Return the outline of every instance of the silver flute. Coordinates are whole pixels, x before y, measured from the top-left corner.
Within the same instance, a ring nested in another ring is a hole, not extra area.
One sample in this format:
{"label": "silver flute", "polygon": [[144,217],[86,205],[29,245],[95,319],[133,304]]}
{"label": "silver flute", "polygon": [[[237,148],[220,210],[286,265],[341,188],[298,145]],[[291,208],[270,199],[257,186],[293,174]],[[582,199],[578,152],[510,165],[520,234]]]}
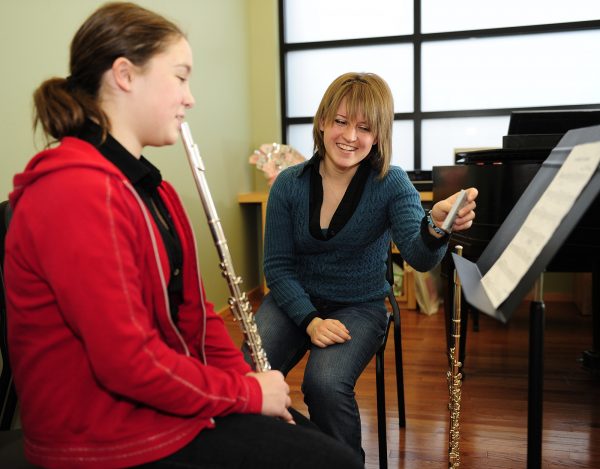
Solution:
{"label": "silver flute", "polygon": [[239,323],[244,335],[245,342],[249,349],[255,366],[256,371],[266,371],[271,369],[259,335],[250,303],[246,294],[241,291],[240,286],[242,279],[235,274],[229,249],[208,185],[205,174],[205,167],[197,145],[194,142],[188,123],[182,122],[180,130],[187,156],[208,222],[215,246],[219,255],[221,271],[227,282],[231,296],[228,302],[234,317]]}
{"label": "silver flute", "polygon": [[[448,467],[452,469],[460,468],[460,424],[459,424],[461,405],[462,383],[461,362],[459,361],[460,351],[461,313],[461,284],[460,279],[455,268],[454,273],[454,307],[452,317],[452,335],[454,342],[449,351],[449,355],[450,369],[447,373],[447,377],[449,389],[449,409],[450,413],[449,440],[448,450],[449,454]],[[463,247],[458,244],[455,248],[457,255],[462,256]]]}

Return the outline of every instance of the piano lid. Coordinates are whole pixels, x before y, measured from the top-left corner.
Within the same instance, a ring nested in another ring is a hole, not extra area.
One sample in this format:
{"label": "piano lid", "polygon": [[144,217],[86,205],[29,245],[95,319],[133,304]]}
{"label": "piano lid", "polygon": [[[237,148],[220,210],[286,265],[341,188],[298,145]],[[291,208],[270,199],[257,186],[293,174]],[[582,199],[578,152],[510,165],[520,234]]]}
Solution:
{"label": "piano lid", "polygon": [[517,163],[542,163],[567,131],[578,128],[600,125],[600,109],[573,109],[575,110],[512,111],[510,117],[508,134],[503,137],[502,148],[457,153],[455,159],[457,164],[499,164],[516,162]]}
{"label": "piano lid", "polygon": [[600,121],[600,109],[574,109],[570,110],[516,111],[511,112],[508,132],[508,136],[521,135],[531,135],[558,134],[563,135],[568,131],[573,129],[597,125]]}

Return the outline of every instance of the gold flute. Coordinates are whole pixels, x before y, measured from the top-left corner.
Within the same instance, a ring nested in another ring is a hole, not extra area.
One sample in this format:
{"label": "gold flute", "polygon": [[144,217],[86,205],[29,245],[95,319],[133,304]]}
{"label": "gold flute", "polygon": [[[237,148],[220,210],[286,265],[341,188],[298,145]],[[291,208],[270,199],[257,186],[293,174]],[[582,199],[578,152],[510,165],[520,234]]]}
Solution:
{"label": "gold flute", "polygon": [[[460,433],[459,423],[461,399],[461,392],[462,376],[460,369],[462,365],[459,360],[460,348],[461,314],[461,286],[460,281],[455,268],[454,273],[454,307],[452,317],[452,330],[453,344],[449,351],[450,370],[447,373],[447,377],[449,389],[449,412],[450,416],[449,435],[449,460],[448,467],[452,469],[460,468],[460,454],[459,441]],[[463,247],[459,245],[455,247],[457,255],[462,256]]]}
{"label": "gold flute", "polygon": [[203,206],[211,233],[219,256],[222,274],[227,281],[231,296],[228,302],[234,317],[240,324],[246,344],[249,348],[256,371],[266,371],[271,369],[259,335],[250,304],[246,294],[241,291],[240,286],[242,279],[235,274],[229,249],[208,185],[205,174],[205,167],[197,145],[194,143],[189,126],[185,121],[180,130],[187,156]]}

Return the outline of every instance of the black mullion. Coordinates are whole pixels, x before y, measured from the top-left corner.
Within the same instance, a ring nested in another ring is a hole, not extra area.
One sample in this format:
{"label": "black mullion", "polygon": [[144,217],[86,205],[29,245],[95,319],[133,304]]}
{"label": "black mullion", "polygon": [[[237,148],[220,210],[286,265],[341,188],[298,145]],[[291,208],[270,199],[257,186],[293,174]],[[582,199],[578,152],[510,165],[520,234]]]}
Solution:
{"label": "black mullion", "polygon": [[540,111],[547,110],[596,109],[600,109],[600,103],[593,103],[591,104],[569,105],[533,106],[534,107],[517,107],[505,108],[483,109],[460,110],[444,111],[432,111],[422,112],[421,115],[422,119],[445,118],[468,117],[489,117],[507,115],[514,111]]}
{"label": "black mullion", "polygon": [[360,38],[294,43],[287,43],[281,42],[284,52],[303,50],[348,47],[382,45],[411,42],[418,33],[423,42],[458,39],[473,38],[498,37],[504,36],[579,31],[594,29],[600,29],[600,20],[593,20],[576,22],[522,26],[469,30],[465,30],[430,33],[422,33],[420,29],[420,8],[415,7],[419,0],[414,0],[415,5],[414,9],[415,27],[418,20],[418,28],[410,35],[386,36],[367,38]]}
{"label": "black mullion", "polygon": [[285,14],[284,0],[279,0],[278,3],[279,11],[278,9],[279,25],[279,42],[280,46],[279,50],[280,62],[280,92],[282,124],[281,130],[282,132],[282,143],[287,144],[287,126],[286,122],[287,116],[287,84],[286,61],[285,62],[286,54],[283,46],[285,42],[285,28],[284,24]]}
{"label": "black mullion", "polygon": [[422,144],[421,146],[422,132],[421,99],[421,43],[422,39],[421,32],[421,0],[413,0],[413,81],[413,152],[413,169],[417,170],[421,169],[421,162]]}
{"label": "black mullion", "polygon": [[470,30],[453,31],[434,33],[427,33],[423,34],[423,41],[435,41],[456,39],[497,37],[521,35],[549,33],[572,32],[595,29],[600,29],[600,20],[590,20],[577,22],[520,26],[510,27]]}
{"label": "black mullion", "polygon": [[350,47],[367,46],[382,45],[404,43],[410,43],[412,40],[412,35],[401,35],[399,36],[387,36],[368,38],[359,38],[335,40],[309,42],[297,43],[284,43],[285,52],[316,49],[337,48]]}
{"label": "black mullion", "polygon": [[287,117],[285,120],[288,125],[306,124],[310,124],[314,121],[312,117]]}

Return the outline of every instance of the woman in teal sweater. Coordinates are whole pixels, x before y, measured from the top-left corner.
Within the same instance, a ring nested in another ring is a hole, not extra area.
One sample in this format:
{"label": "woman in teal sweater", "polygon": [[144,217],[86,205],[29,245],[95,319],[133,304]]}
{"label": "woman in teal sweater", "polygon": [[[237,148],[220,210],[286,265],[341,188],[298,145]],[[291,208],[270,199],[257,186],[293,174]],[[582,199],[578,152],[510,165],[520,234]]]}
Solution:
{"label": "woman in teal sweater", "polygon": [[[394,241],[406,261],[419,271],[428,271],[441,261],[447,249],[448,235],[440,228],[457,194],[435,204],[429,214],[425,214],[418,194],[404,170],[390,165],[393,116],[393,101],[390,89],[384,80],[374,74],[347,73],[334,80],[325,93],[314,119],[313,135],[316,153],[310,160],[282,171],[272,186],[267,206],[264,271],[270,291],[257,312],[256,320],[265,350],[272,366],[286,375],[310,349],[302,387],[311,418],[322,430],[362,453],[360,415],[354,395],[356,381],[381,344],[387,321],[385,298],[389,290],[385,275],[390,241]],[[470,228],[474,215],[476,189],[472,188],[452,228],[456,231]]]}

